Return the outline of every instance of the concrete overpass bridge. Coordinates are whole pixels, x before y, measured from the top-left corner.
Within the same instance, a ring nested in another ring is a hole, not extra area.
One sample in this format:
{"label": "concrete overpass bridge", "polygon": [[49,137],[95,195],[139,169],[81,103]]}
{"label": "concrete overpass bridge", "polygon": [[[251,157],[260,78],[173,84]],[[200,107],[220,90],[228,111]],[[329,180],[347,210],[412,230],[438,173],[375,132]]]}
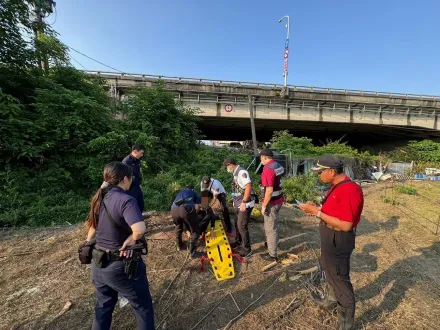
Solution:
{"label": "concrete overpass bridge", "polygon": [[250,111],[253,111],[258,140],[269,140],[275,130],[287,129],[299,136],[308,136],[315,139],[338,138],[344,136],[354,144],[365,144],[366,140],[379,142],[386,140],[403,140],[427,138],[435,139],[440,137],[440,126],[437,119],[440,114],[440,96],[436,96],[314,87],[289,85],[287,92],[278,84],[271,84],[248,82],[160,76],[141,74],[89,71],[84,72],[89,75],[105,78],[113,95],[121,99],[130,88],[154,86],[159,80],[163,82],[164,87],[187,105],[201,110],[200,116],[204,119],[201,128],[208,139],[242,140],[251,138],[250,121]]}

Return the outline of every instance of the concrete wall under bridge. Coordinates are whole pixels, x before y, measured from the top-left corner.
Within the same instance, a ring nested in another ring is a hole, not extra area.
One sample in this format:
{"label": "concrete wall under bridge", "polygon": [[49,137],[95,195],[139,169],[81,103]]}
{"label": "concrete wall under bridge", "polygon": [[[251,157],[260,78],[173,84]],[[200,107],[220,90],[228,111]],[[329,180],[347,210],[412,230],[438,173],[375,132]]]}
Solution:
{"label": "concrete wall under bridge", "polygon": [[155,86],[160,81],[166,89],[173,93],[177,99],[190,106],[201,110],[199,114],[204,120],[200,127],[208,138],[233,140],[242,139],[250,139],[249,108],[253,109],[258,140],[269,139],[274,130],[288,129],[303,136],[309,136],[319,138],[339,138],[344,135],[349,135],[350,143],[354,139],[392,140],[403,139],[439,138],[440,134],[438,122],[438,113],[440,113],[440,96],[435,96],[313,87],[289,85],[286,91],[281,85],[260,83],[191,78],[156,76],[151,75],[88,71],[84,72],[91,76],[99,76],[106,79],[112,96],[122,99],[129,89]]}
{"label": "concrete wall under bridge", "polygon": [[254,111],[255,124],[258,141],[269,141],[274,131],[287,129],[297,136],[306,136],[323,142],[329,139],[335,140],[343,137],[353,145],[374,145],[391,140],[407,141],[413,139],[439,139],[440,131],[437,127],[437,116],[417,113],[409,114],[405,111],[400,110],[380,111],[369,108],[358,110],[353,110],[346,108],[331,107],[291,102],[287,105],[264,104],[257,101],[250,107],[249,103],[208,102],[202,99],[190,100],[186,97],[181,100],[190,107],[201,109],[199,115],[204,119],[200,126],[202,131],[209,139],[229,139],[240,140],[251,139],[250,118],[250,108]]}

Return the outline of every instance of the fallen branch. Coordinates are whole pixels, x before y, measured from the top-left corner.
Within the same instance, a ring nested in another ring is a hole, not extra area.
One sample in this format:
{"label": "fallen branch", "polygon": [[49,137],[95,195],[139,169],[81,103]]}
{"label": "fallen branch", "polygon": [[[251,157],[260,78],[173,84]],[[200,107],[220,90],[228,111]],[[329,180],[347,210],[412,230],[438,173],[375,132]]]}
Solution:
{"label": "fallen branch", "polygon": [[71,261],[75,260],[76,258],[77,257],[73,257],[69,259],[68,259],[63,262],[64,265],[70,262]]}
{"label": "fallen branch", "polygon": [[288,304],[284,310],[284,313],[291,307],[296,300],[296,298],[295,296],[289,304]]}
{"label": "fallen branch", "polygon": [[[165,310],[161,312],[161,315],[164,315],[167,310],[172,306],[177,299],[177,296],[165,309]],[[157,325],[156,329],[159,329],[160,325],[169,317],[167,316],[163,318],[161,322]]]}
{"label": "fallen branch", "polygon": [[168,271],[173,271],[179,269],[177,268],[169,268],[171,269],[167,269],[151,270],[147,271],[147,275],[149,273],[159,272]]}
{"label": "fallen branch", "polygon": [[194,326],[189,330],[193,330],[196,329],[198,325],[202,323],[204,319],[210,315],[220,304],[228,295],[229,294],[227,294],[223,296],[220,300],[206,315]]}
{"label": "fallen branch", "polygon": [[241,311],[236,301],[230,292],[230,295],[239,312]]}
{"label": "fallen branch", "polygon": [[263,267],[262,270],[263,272],[272,268],[274,267],[279,263],[276,261],[273,262]]}
{"label": "fallen branch", "polygon": [[5,255],[0,256],[0,258],[5,258],[10,257],[21,256],[28,255],[36,253],[44,253],[50,251],[48,250],[43,250],[39,251],[30,251],[13,254]]}
{"label": "fallen branch", "polygon": [[273,319],[272,325],[274,325],[275,327],[276,323],[277,323],[283,320],[285,316],[286,316],[292,312],[300,307],[304,302],[304,300],[300,301],[296,301],[296,296],[286,307],[282,313],[274,320]]}
{"label": "fallen branch", "polygon": [[250,304],[239,314],[231,320],[228,323],[224,328],[223,330],[226,330],[238,319],[252,306],[261,299],[266,292],[279,280],[284,273],[275,279],[275,280],[269,287],[265,289],[259,297]]}
{"label": "fallen branch", "polygon": [[305,270],[297,271],[296,272],[302,275],[304,275],[312,273],[318,271],[318,266],[315,266],[311,268]]}
{"label": "fallen branch", "polygon": [[181,272],[187,261],[189,256],[189,251],[188,249],[186,257],[183,263],[178,272],[173,279],[166,289],[163,293],[158,302],[158,305],[162,299],[166,293],[167,293],[169,289]]}

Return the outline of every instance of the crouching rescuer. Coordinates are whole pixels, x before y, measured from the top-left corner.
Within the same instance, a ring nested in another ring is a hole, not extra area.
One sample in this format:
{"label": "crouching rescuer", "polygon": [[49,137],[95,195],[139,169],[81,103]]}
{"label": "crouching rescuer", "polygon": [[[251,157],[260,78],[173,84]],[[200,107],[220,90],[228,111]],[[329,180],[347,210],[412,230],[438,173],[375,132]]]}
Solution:
{"label": "crouching rescuer", "polygon": [[191,257],[195,259],[198,239],[201,233],[198,221],[197,210],[199,209],[200,199],[197,194],[193,189],[193,186],[188,186],[180,191],[179,191],[171,207],[171,215],[175,224],[176,244],[177,251],[184,249],[184,245],[182,239],[182,235],[184,228],[189,230],[191,234],[189,249]]}
{"label": "crouching rescuer", "polygon": [[93,197],[87,223],[89,229],[86,242],[79,249],[81,263],[91,263],[91,273],[93,285],[95,286],[97,299],[92,329],[97,330],[111,329],[112,314],[118,299],[118,294],[126,298],[132,307],[135,315],[138,329],[154,330],[154,322],[153,307],[146,272],[146,267],[141,256],[147,253],[147,246],[144,236],[146,228],[142,215],[135,198],[127,194],[133,179],[131,167],[119,162],[114,162],[104,166],[104,182]]}

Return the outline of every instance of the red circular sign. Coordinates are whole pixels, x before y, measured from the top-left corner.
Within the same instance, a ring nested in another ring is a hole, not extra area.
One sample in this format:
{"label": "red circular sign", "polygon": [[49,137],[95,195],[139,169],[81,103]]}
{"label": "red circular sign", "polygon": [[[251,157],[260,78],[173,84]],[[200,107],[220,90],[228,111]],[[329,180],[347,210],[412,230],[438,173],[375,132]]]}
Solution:
{"label": "red circular sign", "polygon": [[232,112],[233,109],[233,105],[231,104],[226,104],[224,108],[226,112]]}

